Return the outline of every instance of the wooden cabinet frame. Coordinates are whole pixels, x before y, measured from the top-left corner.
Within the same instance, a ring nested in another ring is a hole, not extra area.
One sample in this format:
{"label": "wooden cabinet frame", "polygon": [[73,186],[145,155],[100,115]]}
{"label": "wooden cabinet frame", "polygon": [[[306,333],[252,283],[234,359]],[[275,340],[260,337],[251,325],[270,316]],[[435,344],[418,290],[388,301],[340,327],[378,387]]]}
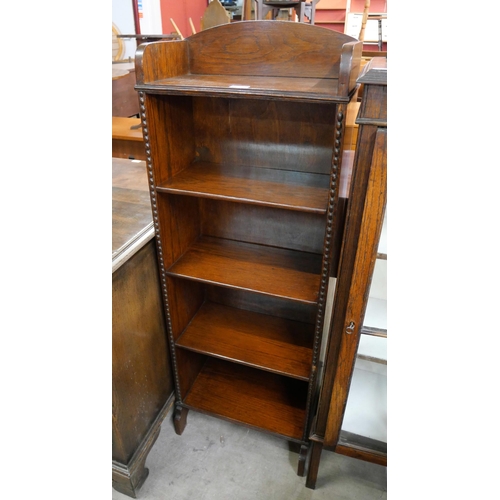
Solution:
{"label": "wooden cabinet frame", "polygon": [[358,82],[364,85],[363,97],[356,122],[359,126],[353,172],[338,279],[330,328],[331,332],[326,356],[325,371],[317,413],[311,436],[312,444],[306,487],[315,488],[322,447],[382,464],[387,460],[381,452],[356,450],[339,442],[341,425],[345,409],[370,287],[385,210],[387,195],[387,73],[386,58],[374,58],[365,68]]}

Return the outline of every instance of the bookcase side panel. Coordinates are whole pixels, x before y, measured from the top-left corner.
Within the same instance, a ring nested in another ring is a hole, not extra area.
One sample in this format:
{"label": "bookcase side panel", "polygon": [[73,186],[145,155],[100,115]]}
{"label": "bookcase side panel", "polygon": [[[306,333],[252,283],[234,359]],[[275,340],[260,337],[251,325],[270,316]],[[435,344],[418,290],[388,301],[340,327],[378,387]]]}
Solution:
{"label": "bookcase side panel", "polygon": [[169,316],[168,320],[170,325],[173,338],[175,342],[192,319],[203,303],[205,299],[205,288],[203,284],[193,281],[174,278],[167,276],[166,279],[168,293],[169,311]]}
{"label": "bookcase side panel", "polygon": [[194,382],[201,372],[206,361],[207,356],[180,348],[175,347],[174,353],[175,351],[177,370],[177,378],[178,388],[180,392],[180,398],[182,402],[185,399],[192,387]]}
{"label": "bookcase side panel", "polygon": [[187,167],[195,159],[194,135],[192,105],[192,98],[185,96],[175,96],[153,95],[147,94],[145,98],[145,105],[147,121],[147,125],[143,130],[144,135],[148,137],[147,146],[149,150],[145,152],[150,154],[155,185],[159,185]]}
{"label": "bookcase side panel", "polygon": [[158,193],[156,197],[157,201],[158,218],[161,238],[161,256],[164,267],[167,269],[187,250],[200,235],[201,230],[199,206],[197,198]]}

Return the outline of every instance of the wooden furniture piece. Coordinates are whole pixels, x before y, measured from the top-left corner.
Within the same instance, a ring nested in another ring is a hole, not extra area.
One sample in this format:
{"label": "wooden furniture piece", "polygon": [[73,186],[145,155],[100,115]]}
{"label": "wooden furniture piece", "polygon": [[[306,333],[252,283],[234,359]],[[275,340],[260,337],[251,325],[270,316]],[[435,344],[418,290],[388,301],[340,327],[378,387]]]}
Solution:
{"label": "wooden furniture piece", "polygon": [[309,20],[308,22],[313,25],[315,24],[315,20],[316,4],[321,0],[309,0],[311,1],[306,1],[304,8],[304,16]]}
{"label": "wooden furniture piece", "polygon": [[360,103],[353,100],[348,106],[347,110],[346,121],[346,125],[344,141],[344,149],[349,150],[356,150],[356,145],[358,133],[358,125],[355,121],[359,111]]}
{"label": "wooden furniture piece", "polygon": [[145,465],[146,458],[160,431],[160,425],[173,401],[173,385],[165,323],[163,313],[151,208],[145,162],[135,163],[129,160],[113,158],[112,242],[113,246],[112,259],[112,470],[113,488],[133,498],[149,473]]}
{"label": "wooden furniture piece", "polygon": [[119,31],[116,25],[113,22],[112,27],[112,61],[119,61],[122,59],[124,52],[124,46],[122,41],[119,37]]}
{"label": "wooden furniture piece", "polygon": [[136,79],[135,68],[125,64],[118,66],[113,64],[112,73],[112,116],[131,117],[139,114],[139,105],[137,93],[134,89]]}
{"label": "wooden furniture piece", "polygon": [[375,263],[386,203],[387,147],[387,79],[386,58],[373,58],[357,81],[364,86],[363,96],[357,121],[359,128],[344,237],[338,278],[330,328],[331,332],[327,349],[324,378],[317,412],[311,435],[312,446],[306,486],[314,489],[316,482],[321,453],[323,448],[382,464],[386,463],[386,456],[381,450],[365,449],[358,443],[340,442],[340,432],[367,302],[371,279]]}
{"label": "wooden furniture piece", "polygon": [[135,39],[137,46],[143,43],[154,41],[164,41],[177,40],[180,38],[178,33],[171,33],[167,34],[119,34],[117,38],[124,39],[122,38],[131,39]]}
{"label": "wooden furniture piece", "polygon": [[383,51],[387,52],[387,2],[384,0],[350,0],[346,11],[344,33],[351,35],[363,42],[364,51],[374,51],[373,46],[377,46],[379,52]]}
{"label": "wooden furniture piece", "polygon": [[272,1],[260,0],[255,0],[255,12],[256,20],[264,20],[269,12],[271,15],[271,19],[274,20],[278,15],[280,9],[294,9],[296,10],[299,22],[304,22],[305,2],[306,0],[293,1],[281,0]]}
{"label": "wooden furniture piece", "polygon": [[275,21],[243,21],[211,28],[178,42],[145,44],[137,51],[136,64],[140,101],[165,310],[167,318],[176,396],[174,423],[177,434],[183,433],[189,408],[277,435],[301,446],[297,473],[303,476],[312,412],[317,392],[319,358],[329,277],[337,273],[338,237],[342,227],[337,205],[346,109],[355,91],[362,45],[351,37],[306,24]]}
{"label": "wooden furniture piece", "polygon": [[118,117],[112,117],[112,154],[113,158],[122,158],[144,160],[146,159],[144,143],[140,118]]}
{"label": "wooden furniture piece", "polygon": [[227,11],[222,5],[219,0],[212,0],[209,4],[204,13],[201,19],[201,29],[203,30],[214,27],[219,25],[224,24],[230,23],[231,19],[230,15]]}
{"label": "wooden furniture piece", "polygon": [[[385,36],[386,30],[384,25],[384,31],[383,40],[379,42],[379,36],[377,33],[377,27],[378,17],[382,18],[381,24],[386,24],[387,10],[387,4],[386,0],[321,0],[316,7],[316,12],[315,23],[324,27],[330,29],[344,33],[364,41],[364,50],[373,51],[373,45],[379,45],[379,51],[387,51],[387,40]],[[363,23],[363,19],[368,2],[371,4],[367,7],[372,11],[368,15],[365,25],[366,35],[364,31],[360,38]],[[377,56],[381,56],[380,52]]]}
{"label": "wooden furniture piece", "polygon": [[252,13],[252,5],[254,0],[243,0],[242,16],[242,20],[250,20],[253,18]]}

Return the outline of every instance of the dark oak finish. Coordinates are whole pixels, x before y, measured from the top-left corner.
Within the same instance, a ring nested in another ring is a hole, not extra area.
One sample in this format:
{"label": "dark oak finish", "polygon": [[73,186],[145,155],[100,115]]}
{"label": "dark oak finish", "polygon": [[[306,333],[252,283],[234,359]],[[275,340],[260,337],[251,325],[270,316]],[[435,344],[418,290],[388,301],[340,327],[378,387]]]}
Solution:
{"label": "dark oak finish", "polygon": [[160,426],[172,402],[173,386],[167,343],[166,328],[163,313],[156,249],[151,233],[152,223],[151,207],[148,191],[145,163],[136,164],[127,160],[113,159],[113,255],[112,300],[112,466],[113,488],[133,498],[148,475],[145,460],[160,431]]}
{"label": "dark oak finish", "polygon": [[177,434],[183,433],[189,408],[284,437],[300,445],[298,473],[304,475],[311,413],[317,393],[317,375],[329,279],[337,273],[344,213],[339,198],[346,110],[354,95],[361,54],[361,43],[343,34],[305,24],[273,21],[246,21],[210,28],[181,41],[144,44],[137,51],[136,70],[157,246],[175,382],[176,407],[174,423]]}
{"label": "dark oak finish", "polygon": [[314,428],[310,437],[313,442],[306,486],[314,489],[316,482],[322,447],[333,449],[337,452],[370,459],[378,463],[384,462],[381,452],[370,453],[345,443],[339,443],[342,422],[346,405],[373,272],[386,204],[387,188],[387,72],[385,59],[373,59],[366,67],[358,81],[364,85],[363,97],[357,121],[359,127],[351,189],[334,306],[330,328],[331,332],[327,353],[324,378]]}

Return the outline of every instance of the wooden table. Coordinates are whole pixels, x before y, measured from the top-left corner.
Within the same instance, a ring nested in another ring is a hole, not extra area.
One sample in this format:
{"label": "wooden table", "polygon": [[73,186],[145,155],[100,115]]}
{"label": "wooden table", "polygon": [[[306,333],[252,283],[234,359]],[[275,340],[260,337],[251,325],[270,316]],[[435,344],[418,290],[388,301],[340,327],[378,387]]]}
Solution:
{"label": "wooden table", "polygon": [[159,434],[161,424],[173,400],[173,387],[159,279],[151,208],[145,162],[113,158],[112,215],[112,400],[112,470],[113,488],[133,498],[148,475],[145,463],[148,454]]}
{"label": "wooden table", "polygon": [[145,147],[140,118],[118,117],[112,116],[112,156],[115,158],[124,158],[131,159],[146,160]]}

